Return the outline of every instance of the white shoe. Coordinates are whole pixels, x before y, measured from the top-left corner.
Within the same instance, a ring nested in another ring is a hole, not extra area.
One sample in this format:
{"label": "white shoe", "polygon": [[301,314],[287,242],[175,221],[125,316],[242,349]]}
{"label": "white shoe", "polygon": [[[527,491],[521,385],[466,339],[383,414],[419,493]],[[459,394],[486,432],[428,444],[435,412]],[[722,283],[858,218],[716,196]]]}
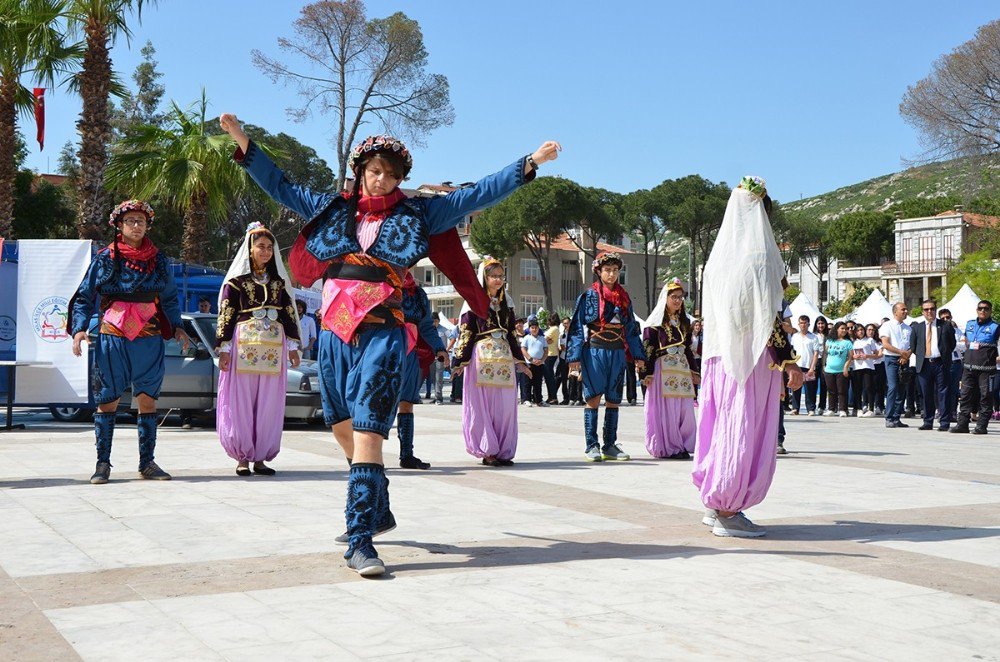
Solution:
{"label": "white shoe", "polygon": [[766,535],[766,530],[750,521],[741,511],[730,517],[726,517],[718,516],[711,532],[716,536],[725,537],[754,538]]}
{"label": "white shoe", "polygon": [[874,412],[872,411],[867,411],[862,414],[862,417],[869,418],[874,416]]}
{"label": "white shoe", "polygon": [[717,517],[717,511],[713,509],[706,509],[702,519],[702,523],[707,526],[714,527]]}
{"label": "white shoe", "polygon": [[848,416],[847,412],[842,411],[839,413],[839,417],[843,418]]}
{"label": "white shoe", "polygon": [[835,412],[832,410],[826,410],[823,414],[824,417],[830,417],[835,415]]}
{"label": "white shoe", "polygon": [[807,416],[812,417],[816,415],[816,412],[814,411],[809,411],[807,414]]}

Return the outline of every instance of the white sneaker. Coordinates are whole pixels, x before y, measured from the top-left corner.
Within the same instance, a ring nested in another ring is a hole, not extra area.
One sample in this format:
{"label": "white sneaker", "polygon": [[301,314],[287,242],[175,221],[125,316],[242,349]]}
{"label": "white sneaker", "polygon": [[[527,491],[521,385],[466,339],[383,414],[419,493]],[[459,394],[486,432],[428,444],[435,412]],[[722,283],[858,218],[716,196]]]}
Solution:
{"label": "white sneaker", "polygon": [[839,413],[839,417],[846,417],[848,416],[847,412],[842,411]]}
{"label": "white sneaker", "polygon": [[823,414],[824,417],[830,417],[835,415],[835,412],[832,410],[826,410]]}
{"label": "white sneaker", "polygon": [[874,416],[874,412],[872,411],[865,411],[862,415],[862,417],[869,418]]}
{"label": "white sneaker", "polygon": [[716,536],[724,537],[755,538],[766,535],[766,530],[750,521],[741,511],[730,517],[717,516],[712,532]]}
{"label": "white sneaker", "polygon": [[816,412],[814,411],[809,411],[807,414],[807,416],[812,417],[816,415]]}
{"label": "white sneaker", "polygon": [[713,509],[706,509],[702,519],[702,523],[707,526],[714,527],[717,517],[717,511]]}

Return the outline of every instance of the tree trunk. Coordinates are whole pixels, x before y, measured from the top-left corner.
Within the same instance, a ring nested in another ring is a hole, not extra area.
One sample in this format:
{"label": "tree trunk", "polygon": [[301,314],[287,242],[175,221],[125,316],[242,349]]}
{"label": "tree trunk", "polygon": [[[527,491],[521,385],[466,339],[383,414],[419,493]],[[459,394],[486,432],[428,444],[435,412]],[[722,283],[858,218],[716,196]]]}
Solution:
{"label": "tree trunk", "polygon": [[88,20],[85,30],[87,44],[80,76],[80,92],[83,102],[83,109],[77,126],[80,137],[80,174],[78,192],[78,209],[77,220],[79,236],[83,239],[102,239],[102,226],[110,210],[104,185],[104,176],[108,158],[107,147],[112,134],[108,116],[108,105],[112,71],[112,65],[108,47],[108,27],[91,16]]}
{"label": "tree trunk", "polygon": [[204,191],[193,193],[184,215],[184,230],[182,254],[182,260],[189,263],[203,264],[205,253],[205,245],[207,233],[208,213],[208,194]]}
{"label": "tree trunk", "polygon": [[17,80],[4,80],[0,90],[0,236],[9,239],[13,238],[14,202],[17,171],[14,161],[16,134],[16,116],[15,95],[17,87]]}

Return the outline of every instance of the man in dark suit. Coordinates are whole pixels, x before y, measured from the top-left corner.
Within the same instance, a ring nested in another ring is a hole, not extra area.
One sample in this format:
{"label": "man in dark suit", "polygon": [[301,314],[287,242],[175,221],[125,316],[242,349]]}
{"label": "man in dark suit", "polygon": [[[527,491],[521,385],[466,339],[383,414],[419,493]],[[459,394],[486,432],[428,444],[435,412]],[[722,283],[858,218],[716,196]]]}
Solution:
{"label": "man in dark suit", "polygon": [[936,318],[936,302],[932,299],[926,299],[922,303],[923,320],[912,324],[912,346],[916,360],[916,369],[923,396],[923,424],[919,430],[932,430],[935,410],[939,412],[939,431],[948,431],[951,421],[951,412],[948,407],[948,390],[950,379],[952,357],[956,344],[955,334],[950,324]]}

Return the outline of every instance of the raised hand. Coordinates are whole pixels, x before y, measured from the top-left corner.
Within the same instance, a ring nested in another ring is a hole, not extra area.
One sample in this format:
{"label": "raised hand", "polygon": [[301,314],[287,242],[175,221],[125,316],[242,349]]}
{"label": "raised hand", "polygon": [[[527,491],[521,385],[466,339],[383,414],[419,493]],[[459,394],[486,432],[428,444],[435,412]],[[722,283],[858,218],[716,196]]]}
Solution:
{"label": "raised hand", "polygon": [[559,142],[550,140],[545,142],[532,154],[532,158],[536,164],[540,165],[543,163],[555,160],[558,156],[558,152],[563,151]]}
{"label": "raised hand", "polygon": [[236,141],[242,151],[246,151],[249,145],[249,139],[243,130],[241,125],[236,115],[228,113],[224,113],[220,115],[220,127]]}

